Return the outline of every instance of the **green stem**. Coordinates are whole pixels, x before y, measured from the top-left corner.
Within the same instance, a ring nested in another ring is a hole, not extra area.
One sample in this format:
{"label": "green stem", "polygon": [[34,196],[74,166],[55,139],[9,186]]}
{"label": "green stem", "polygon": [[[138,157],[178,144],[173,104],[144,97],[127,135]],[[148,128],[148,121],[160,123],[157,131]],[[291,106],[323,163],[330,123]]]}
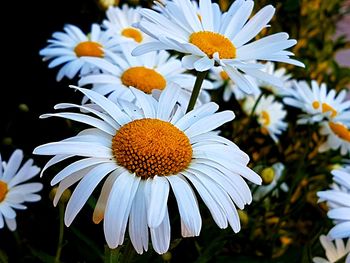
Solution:
{"label": "green stem", "polygon": [[60,202],[59,205],[59,235],[57,248],[54,262],[57,263],[59,263],[63,245],[64,229],[64,204]]}
{"label": "green stem", "polygon": [[201,72],[197,72],[197,77],[194,86],[186,112],[186,113],[192,110],[193,110],[194,107],[200,92],[201,87],[204,80],[208,72],[209,71],[205,71]]}
{"label": "green stem", "polygon": [[260,101],[263,95],[263,92],[262,92],[257,99],[254,105],[250,114],[250,118],[252,118],[254,114],[258,104]]}
{"label": "green stem", "polygon": [[121,256],[120,250],[121,246],[116,247],[118,248],[113,249],[109,248],[106,244],[105,249],[105,258],[104,262],[107,263],[119,263],[120,261],[120,254]]}
{"label": "green stem", "polygon": [[121,263],[130,263],[132,261],[133,253],[134,251],[130,240],[127,240],[127,244],[124,251],[123,250],[123,254],[122,258]]}

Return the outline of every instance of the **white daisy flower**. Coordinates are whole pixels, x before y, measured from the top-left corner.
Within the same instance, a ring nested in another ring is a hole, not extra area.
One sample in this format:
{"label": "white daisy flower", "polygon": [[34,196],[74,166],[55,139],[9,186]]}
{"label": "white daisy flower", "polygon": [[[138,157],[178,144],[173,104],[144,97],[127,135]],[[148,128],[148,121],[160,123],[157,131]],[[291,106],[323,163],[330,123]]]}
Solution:
{"label": "white daisy flower", "polygon": [[287,72],[286,68],[282,67],[276,69],[276,64],[272,62],[268,62],[264,64],[264,66],[263,71],[280,79],[283,83],[283,87],[272,85],[264,81],[259,81],[258,85],[268,90],[274,94],[279,96],[283,96],[289,94],[289,89],[291,88],[292,84],[291,78],[291,74],[287,74]]}
{"label": "white daisy flower", "polygon": [[241,229],[236,206],[241,209],[252,201],[251,192],[243,177],[256,184],[261,184],[261,178],[247,166],[249,157],[232,142],[216,134],[213,130],[234,118],[233,112],[227,111],[216,113],[218,105],[214,103],[205,104],[185,114],[183,109],[176,104],[181,89],[173,87],[162,91],[159,101],[137,89],[131,88],[140,107],[120,99],[119,106],[98,93],[91,90],[76,88],[104,111],[96,110],[92,107],[64,103],[56,105],[56,109],[75,108],[90,112],[95,116],[79,113],[65,112],[42,115],[42,118],[53,116],[62,117],[91,125],[93,128],[84,130],[76,136],[57,142],[49,143],[36,148],[33,153],[44,155],[55,155],[43,169],[71,157],[79,156],[84,158],[73,163],[62,170],[51,180],[53,185],[59,183],[59,187],[54,201],[56,205],[64,190],[79,181],[67,205],[64,222],[69,226],[99,183],[106,177],[93,216],[94,223],[98,223],[104,218],[104,230],[107,243],[112,249],[123,243],[126,227],[129,226],[129,236],[136,251],[141,254],[148,249],[149,238],[148,229],[151,234],[151,240],[155,251],[161,254],[168,250],[170,241],[170,224],[167,203],[169,193],[171,188],[178,204],[181,220],[181,232],[183,237],[198,236],[201,229],[202,222],[193,186],[204,201],[218,226],[225,229],[229,224],[235,233]]}
{"label": "white daisy flower", "polygon": [[336,225],[331,229],[328,235],[333,239],[344,238],[350,238],[350,166],[346,168],[337,169],[332,171],[333,177],[334,182],[331,190],[321,191],[316,194],[320,198],[319,202],[326,201],[330,209],[328,213],[328,217],[332,219]]}
{"label": "white daisy flower", "polygon": [[151,38],[149,36],[133,26],[134,24],[139,22],[141,17],[139,13],[141,8],[139,7],[134,8],[130,7],[125,3],[122,8],[110,6],[106,12],[107,19],[103,21],[103,25],[106,29],[108,33],[114,37],[121,43],[127,42],[140,43],[148,42]]}
{"label": "white daisy flower", "polygon": [[247,97],[243,104],[243,110],[249,115],[250,115],[256,103],[257,104],[253,114],[257,116],[257,120],[261,127],[262,134],[269,135],[276,142],[278,142],[278,138],[277,135],[280,135],[287,127],[287,123],[283,121],[286,115],[286,112],[283,107],[283,104],[275,100],[274,95],[263,95],[258,102],[257,102],[257,98],[250,96]]}
{"label": "white daisy flower", "polygon": [[50,44],[45,48],[40,51],[40,55],[44,57],[43,60],[52,60],[47,67],[53,68],[64,64],[59,71],[56,78],[58,82],[65,76],[71,79],[80,72],[80,74],[85,75],[97,70],[98,68],[90,66],[92,65],[85,62],[82,58],[87,56],[92,57],[109,58],[108,51],[112,52],[118,50],[118,43],[105,32],[101,31],[100,26],[94,23],[91,28],[91,34],[86,35],[77,27],[73,25],[67,25],[63,28],[65,32],[56,32],[52,35],[53,39],[47,40]]}
{"label": "white daisy flower", "polygon": [[303,64],[288,57],[294,53],[283,50],[296,44],[296,40],[288,39],[288,33],[278,33],[250,42],[260,31],[266,27],[273,16],[275,9],[270,5],[263,8],[256,15],[250,19],[254,4],[253,0],[238,0],[233,3],[227,12],[221,13],[219,5],[208,0],[200,0],[199,5],[199,12],[193,5],[190,0],[174,0],[165,5],[161,13],[148,9],[142,9],[141,13],[142,17],[138,25],[140,29],[156,40],[140,45],[133,51],[133,55],[138,55],[157,50],[174,50],[186,54],[182,60],[184,66],[188,69],[195,69],[200,72],[208,70],[219,64],[240,89],[247,93],[251,93],[254,88],[243,73],[277,86],[283,87],[283,82],[274,76],[262,71],[263,65],[252,61],[257,60],[277,61],[303,66]]}
{"label": "white daisy flower", "polygon": [[288,90],[289,96],[284,98],[283,100],[285,104],[301,109],[307,115],[302,115],[298,122],[298,123],[302,124],[319,122],[325,118],[332,119],[344,113],[350,114],[350,100],[346,100],[346,92],[347,91],[343,90],[336,95],[336,91],[332,89],[327,92],[327,87],[325,83],[321,83],[320,87],[316,81],[311,81],[311,87],[304,81],[298,81],[300,82],[293,81],[293,86]]}
{"label": "white daisy flower", "polygon": [[[271,175],[272,181],[265,185],[260,185],[262,186],[257,187],[257,189],[254,193],[253,198],[254,200],[258,201],[263,197],[270,192],[271,192],[271,196],[279,197],[279,191],[281,190],[284,192],[288,192],[289,188],[287,184],[284,182],[280,184],[278,188],[276,187],[279,182],[285,168],[285,166],[281,163],[276,163],[271,167],[264,169],[266,173],[271,173]],[[263,174],[262,177],[264,178]]]}
{"label": "white daisy flower", "polygon": [[[330,150],[330,149],[335,150],[340,149],[341,155],[346,155],[350,153],[350,125],[346,123],[348,122],[338,121],[338,118],[333,121],[325,121],[321,123],[320,134],[327,136],[327,140],[319,147],[319,152],[324,152]],[[348,115],[347,119],[350,119]],[[346,115],[350,113],[349,111]]]}
{"label": "white daisy flower", "polygon": [[42,183],[23,183],[29,180],[39,173],[40,169],[32,164],[34,160],[30,159],[24,163],[21,168],[21,164],[23,159],[23,152],[20,150],[15,150],[7,163],[2,161],[1,154],[0,155],[0,229],[4,227],[4,223],[6,223],[7,227],[12,231],[16,230],[17,226],[16,221],[16,214],[15,209],[23,210],[27,208],[23,203],[26,202],[36,202],[42,198],[36,193],[42,189]]}
{"label": "white daisy flower", "polygon": [[[153,90],[163,90],[173,82],[181,86],[181,95],[178,102],[182,105],[187,106],[190,98],[195,81],[195,77],[189,73],[185,73],[186,69],[182,67],[181,61],[173,57],[166,51],[152,52],[139,56],[135,57],[131,55],[131,50],[137,45],[129,43],[128,45],[121,45],[122,56],[112,55],[113,64],[102,59],[96,58],[86,58],[85,61],[103,69],[105,73],[93,74],[81,78],[79,82],[79,86],[83,86],[89,84],[93,84],[93,90],[103,95],[107,95],[112,100],[122,99],[132,101],[136,98],[130,88],[131,86],[151,95]],[[212,82],[204,81],[203,88],[197,101],[197,105],[210,102],[210,95],[206,90],[213,88]],[[85,96],[83,103],[88,99]]]}
{"label": "white daisy flower", "polygon": [[313,258],[313,262],[316,263],[335,263],[339,260],[345,257],[346,257],[345,262],[346,263],[350,263],[350,238],[345,245],[342,239],[336,239],[334,244],[331,239],[324,235],[320,235],[320,241],[323,248],[324,248],[325,252],[327,258],[315,257]]}
{"label": "white daisy flower", "polygon": [[[221,67],[215,67],[210,70],[209,77],[213,82],[213,87],[216,89],[223,87],[224,87],[223,98],[224,101],[229,101],[231,98],[232,94],[234,95],[236,100],[242,100],[246,98],[247,94],[242,91],[242,90],[238,88],[236,84]],[[249,75],[245,75],[245,77],[251,84],[253,88],[252,91],[252,96],[257,97],[261,94],[261,90],[259,88],[254,78],[250,77]]]}

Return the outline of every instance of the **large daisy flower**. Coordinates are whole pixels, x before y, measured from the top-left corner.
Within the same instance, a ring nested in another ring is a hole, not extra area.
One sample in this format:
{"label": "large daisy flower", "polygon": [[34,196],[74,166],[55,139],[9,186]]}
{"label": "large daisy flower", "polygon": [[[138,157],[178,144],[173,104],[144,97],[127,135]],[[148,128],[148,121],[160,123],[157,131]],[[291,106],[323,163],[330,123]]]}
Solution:
{"label": "large daisy flower", "polygon": [[38,201],[42,198],[36,193],[42,189],[42,183],[23,183],[29,180],[39,173],[40,169],[32,164],[34,160],[30,159],[24,163],[21,168],[21,164],[23,159],[23,152],[20,150],[15,150],[11,156],[8,162],[2,162],[1,155],[0,156],[0,229],[4,227],[4,221],[8,228],[12,231],[16,230],[17,226],[16,221],[16,214],[15,209],[23,210],[27,207],[22,203],[27,202],[34,202]]}
{"label": "large daisy flower", "polygon": [[[223,96],[223,100],[228,102],[231,98],[232,94],[233,94],[236,100],[242,100],[246,98],[247,94],[242,91],[242,90],[238,88],[236,84],[221,67],[215,67],[210,70],[209,77],[213,82],[213,87],[216,89],[223,87],[224,87]],[[245,77],[250,83],[251,81],[252,92],[252,96],[257,97],[261,94],[261,91],[257,84],[256,80],[252,77],[248,75],[245,75]]]}
{"label": "large daisy flower", "polygon": [[317,194],[320,199],[319,201],[326,201],[330,209],[328,213],[328,217],[332,219],[336,225],[331,229],[328,235],[333,239],[344,238],[350,238],[350,166],[334,170],[332,171],[333,177],[334,182],[331,190],[321,191],[317,193]]}
{"label": "large daisy flower", "polygon": [[48,46],[40,51],[40,55],[44,57],[43,60],[52,60],[49,64],[49,69],[64,64],[59,71],[56,79],[59,81],[65,76],[71,79],[79,72],[83,75],[90,73],[98,69],[85,62],[82,58],[87,56],[92,57],[109,58],[108,51],[112,52],[118,50],[117,41],[105,32],[101,31],[100,26],[96,24],[92,24],[91,33],[87,35],[82,32],[79,28],[73,25],[67,25],[63,28],[65,32],[56,32],[52,35],[53,39],[48,40],[49,44]]}
{"label": "large daisy flower", "polygon": [[287,124],[284,120],[287,111],[283,108],[283,104],[277,101],[275,101],[275,97],[272,95],[263,95],[258,102],[256,97],[248,96],[244,102],[243,109],[248,115],[252,113],[254,106],[256,107],[253,114],[257,116],[257,120],[261,128],[262,133],[266,135],[270,135],[271,138],[276,142],[278,142],[278,138],[277,136],[281,134],[287,128]]}
{"label": "large daisy flower", "polygon": [[349,238],[345,245],[343,239],[337,239],[336,238],[335,243],[325,235],[321,235],[320,238],[320,242],[325,251],[326,257],[328,258],[314,257],[312,262],[317,263],[334,263],[338,262],[338,261],[346,256],[345,263],[350,263],[350,240]]}
{"label": "large daisy flower", "polygon": [[135,23],[139,22],[141,17],[139,13],[140,7],[133,8],[128,6],[129,5],[123,4],[122,8],[110,6],[106,12],[107,19],[103,21],[103,26],[106,28],[107,32],[117,39],[121,43],[126,42],[143,43],[149,41],[150,37],[137,28],[133,26]]}
{"label": "large daisy flower", "polygon": [[[350,127],[349,120],[350,120],[349,116],[350,112],[342,116],[348,115],[342,119],[341,116],[332,121],[326,121],[322,122],[320,130],[320,134],[327,136],[327,140],[319,147],[319,152],[324,152],[330,150],[330,149],[335,150],[340,149],[341,155],[347,155],[350,151]],[[347,119],[347,121],[343,120]]]}
{"label": "large daisy flower", "polygon": [[316,81],[311,81],[311,88],[306,81],[302,81],[296,82],[294,80],[292,88],[288,89],[288,96],[283,99],[284,103],[291,106],[298,108],[307,114],[301,116],[301,117],[297,122],[301,124],[319,122],[325,118],[332,119],[344,113],[350,114],[350,100],[346,100],[346,92],[347,91],[343,90],[337,94],[334,89],[327,91],[327,87],[325,83],[321,83],[320,87]]}
{"label": "large daisy flower", "polygon": [[[137,45],[131,43],[121,45],[121,55],[112,55],[112,63],[98,58],[85,58],[86,61],[98,67],[103,69],[105,73],[93,74],[81,78],[79,82],[79,86],[83,86],[89,84],[93,85],[93,90],[103,95],[107,95],[111,100],[122,99],[130,101],[135,99],[130,87],[136,88],[148,94],[155,90],[163,90],[173,82],[181,86],[181,94],[179,98],[179,103],[187,107],[195,81],[195,77],[189,73],[185,73],[186,70],[178,59],[171,57],[169,53],[165,51],[156,52],[152,52],[139,56],[135,57],[131,55],[131,50]],[[206,103],[210,101],[210,96],[206,89],[212,89],[213,85],[208,81],[204,81],[203,89],[196,104]],[[86,96],[85,98],[83,102],[86,102]]]}
{"label": "large daisy flower", "polygon": [[168,250],[170,241],[170,226],[167,202],[171,188],[177,201],[181,220],[181,232],[183,237],[198,236],[201,230],[202,222],[196,196],[192,188],[194,187],[209,209],[215,221],[220,228],[226,228],[229,224],[235,233],[241,229],[236,206],[241,209],[252,201],[251,192],[243,177],[256,184],[261,184],[261,178],[246,165],[250,158],[233,143],[212,131],[235,117],[232,111],[216,112],[219,106],[214,103],[205,104],[186,114],[176,103],[181,91],[175,88],[164,89],[158,101],[137,89],[131,88],[140,106],[121,100],[116,104],[100,94],[88,89],[76,88],[97,105],[93,107],[65,103],[56,105],[56,109],[75,108],[91,113],[95,116],[79,113],[65,112],[42,115],[42,117],[56,116],[78,121],[94,127],[84,130],[76,136],[57,142],[49,143],[36,148],[33,153],[44,155],[55,155],[43,169],[71,157],[79,156],[84,158],[70,164],[56,175],[50,183],[59,185],[54,202],[57,203],[64,190],[79,181],[67,205],[64,222],[69,226],[99,183],[106,178],[92,218],[96,224],[104,218],[104,231],[107,243],[112,248],[122,245],[127,225],[129,226],[129,236],[136,251],[141,254],[148,249],[149,235],[150,230],[153,247],[157,253],[164,253]]}
{"label": "large daisy flower", "polygon": [[148,9],[142,9],[141,13],[143,17],[137,26],[155,40],[137,47],[133,52],[134,56],[157,50],[174,50],[186,54],[182,60],[184,66],[189,69],[195,69],[200,72],[208,70],[216,65],[220,65],[223,69],[239,88],[248,93],[252,92],[253,87],[242,72],[274,85],[283,87],[283,82],[274,76],[262,71],[263,65],[252,61],[257,60],[278,61],[303,66],[303,64],[288,57],[294,53],[283,50],[296,44],[295,40],[288,39],[288,33],[278,33],[250,42],[260,31],[266,27],[273,16],[275,9],[270,5],[263,8],[253,17],[248,21],[253,9],[254,2],[250,0],[238,0],[233,3],[227,12],[221,13],[218,5],[210,0],[200,0],[198,11],[189,0],[174,0],[166,4],[161,13]]}

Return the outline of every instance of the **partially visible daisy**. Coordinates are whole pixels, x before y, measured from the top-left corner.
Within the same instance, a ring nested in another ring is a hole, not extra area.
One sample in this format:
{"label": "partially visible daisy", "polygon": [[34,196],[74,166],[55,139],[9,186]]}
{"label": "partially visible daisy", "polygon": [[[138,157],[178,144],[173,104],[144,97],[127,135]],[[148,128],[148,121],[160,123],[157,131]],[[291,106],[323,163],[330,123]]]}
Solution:
{"label": "partially visible daisy", "polygon": [[[131,43],[121,45],[121,55],[114,55],[112,58],[113,64],[102,59],[96,58],[85,58],[86,62],[90,63],[95,66],[104,69],[105,73],[94,74],[80,78],[79,86],[90,84],[94,85],[91,89],[103,95],[107,95],[111,100],[122,99],[130,101],[136,99],[129,87],[134,87],[148,94],[155,90],[163,90],[173,82],[181,86],[181,94],[179,98],[179,103],[187,107],[195,81],[195,77],[189,73],[185,73],[186,70],[178,59],[171,57],[169,53],[165,51],[147,53],[143,55],[135,57],[131,55],[131,51],[135,46],[136,45]],[[209,81],[204,81],[203,88],[197,101],[199,105],[210,101],[210,94],[205,90],[214,88]],[[83,102],[87,102],[85,97]]]}
{"label": "partially visible daisy", "polygon": [[345,262],[346,263],[350,263],[350,240],[349,238],[345,245],[342,239],[337,239],[336,238],[335,243],[325,235],[321,235],[320,237],[320,241],[323,248],[324,248],[325,252],[327,258],[315,257],[313,258],[313,262],[316,263],[335,263],[339,260],[345,257],[346,257]]}
{"label": "partially visible daisy", "polygon": [[264,64],[264,66],[263,71],[271,75],[273,75],[280,79],[283,83],[283,87],[281,87],[267,83],[264,81],[259,81],[258,84],[259,86],[264,88],[272,92],[273,94],[281,96],[288,94],[288,92],[292,85],[291,76],[291,74],[287,74],[287,71],[285,67],[276,68],[276,64],[272,62],[268,62]]}
{"label": "partially visible daisy", "polygon": [[33,165],[33,161],[31,158],[21,166],[23,158],[23,152],[20,150],[15,150],[12,154],[8,162],[2,161],[0,153],[0,229],[4,227],[4,223],[6,223],[7,227],[12,231],[16,230],[17,226],[16,221],[16,214],[15,209],[22,210],[28,208],[22,203],[27,202],[36,202],[42,198],[36,193],[42,189],[42,183],[23,183],[29,180],[38,174],[40,170],[38,167]]}
{"label": "partially visible daisy", "polygon": [[330,219],[334,220],[335,225],[330,231],[328,235],[333,239],[344,238],[350,238],[350,172],[349,167],[347,168],[336,169],[332,171],[334,184],[331,186],[332,190],[321,191],[317,193],[318,197],[320,198],[319,202],[326,201],[330,209],[327,214]]}
{"label": "partially visible daisy", "polygon": [[[215,67],[210,70],[209,77],[213,82],[213,86],[215,89],[219,88],[224,87],[223,98],[224,101],[229,101],[233,93],[233,96],[234,94],[236,100],[241,100],[247,97],[247,94],[242,91],[242,90],[238,88],[236,84],[221,67]],[[250,82],[251,82],[253,88],[252,91],[252,96],[257,97],[261,94],[261,91],[258,86],[254,78],[251,77],[247,75],[245,75],[246,79]]]}
{"label": "partially visible daisy", "polygon": [[288,185],[284,182],[279,185],[279,187],[277,187],[282,175],[285,168],[285,166],[281,163],[277,163],[270,167],[266,168],[262,171],[261,175],[265,184],[257,187],[257,189],[254,193],[253,198],[254,200],[258,201],[268,193],[271,192],[271,196],[275,196],[278,197],[279,195],[279,191],[281,190],[286,193],[289,189]]}
{"label": "partially visible daisy", "polygon": [[48,40],[49,44],[46,48],[42,49],[39,54],[44,57],[43,61],[52,60],[47,67],[53,68],[64,64],[59,71],[56,78],[58,82],[65,76],[71,79],[79,73],[79,71],[82,76],[95,71],[99,69],[91,66],[91,64],[84,62],[83,57],[92,57],[109,58],[108,51],[112,52],[118,50],[118,43],[105,32],[101,30],[99,25],[93,24],[91,28],[91,32],[87,35],[82,32],[79,28],[73,25],[67,25],[63,28],[65,32],[56,32],[52,35],[53,39]]}
{"label": "partially visible daisy", "polygon": [[129,42],[140,43],[148,42],[151,38],[149,36],[133,26],[136,23],[140,21],[140,16],[139,12],[141,8],[139,7],[134,8],[130,7],[125,3],[122,8],[118,7],[114,7],[112,6],[107,9],[106,14],[107,19],[103,21],[103,25],[106,29],[107,33],[111,35],[117,39],[119,43]]}
{"label": "partially visible daisy", "polygon": [[181,221],[181,232],[183,237],[198,236],[201,230],[202,222],[196,196],[192,188],[196,189],[211,213],[214,220],[221,229],[230,225],[235,233],[240,230],[240,222],[236,206],[241,209],[252,201],[251,192],[243,177],[256,184],[261,184],[261,178],[247,166],[250,158],[232,142],[218,135],[214,130],[235,117],[232,111],[216,112],[219,106],[214,103],[205,104],[188,113],[176,104],[181,91],[174,87],[163,91],[158,101],[137,89],[131,88],[140,106],[121,100],[116,104],[100,94],[88,89],[76,88],[99,107],[93,107],[70,104],[55,105],[57,109],[75,108],[90,112],[93,116],[81,113],[63,112],[43,115],[42,118],[53,116],[61,117],[85,123],[93,127],[81,132],[76,136],[57,142],[49,143],[38,147],[34,150],[34,154],[55,155],[47,164],[44,170],[52,165],[71,157],[83,157],[64,168],[52,180],[52,185],[60,183],[54,202],[57,203],[63,191],[79,181],[67,205],[64,222],[69,226],[97,186],[106,177],[93,214],[94,223],[100,223],[104,218],[104,232],[108,246],[114,248],[123,243],[125,232],[128,224],[130,239],[136,251],[141,254],[148,248],[150,230],[153,247],[160,255],[168,250],[170,242],[170,223],[167,205],[168,196],[171,188],[178,204]]}
{"label": "partially visible daisy", "polygon": [[185,54],[182,60],[184,66],[188,69],[195,69],[200,72],[208,70],[219,64],[223,69],[242,91],[250,94],[254,88],[243,73],[283,88],[283,82],[278,78],[263,71],[263,65],[253,61],[258,60],[283,62],[301,66],[305,66],[300,62],[290,58],[293,53],[283,50],[296,44],[295,40],[289,39],[288,33],[278,33],[250,42],[262,29],[268,27],[268,23],[274,15],[275,8],[270,5],[266,6],[250,19],[254,4],[252,0],[238,0],[233,3],[227,12],[221,13],[219,5],[208,0],[199,0],[199,11],[194,7],[190,0],[174,0],[165,4],[161,13],[148,9],[142,9],[141,13],[143,17],[138,25],[140,29],[156,40],[140,45],[133,52],[134,56],[157,50],[174,50]]}
{"label": "partially visible daisy", "polygon": [[247,97],[243,104],[243,109],[248,115],[251,114],[254,107],[256,103],[257,103],[255,110],[254,110],[253,114],[257,116],[257,120],[261,128],[262,133],[266,135],[270,135],[270,136],[275,142],[279,141],[277,136],[281,134],[287,128],[287,124],[284,120],[286,113],[282,103],[275,101],[275,97],[272,95],[263,95],[258,102],[257,102],[257,98],[251,96]]}
{"label": "partially visible daisy", "polygon": [[[324,152],[330,150],[330,149],[335,150],[340,149],[341,155],[346,155],[350,153],[350,125],[345,122],[339,121],[336,119],[333,121],[325,121],[321,123],[320,134],[327,136],[327,140],[319,147],[319,152]],[[350,119],[350,115],[346,118]]]}
{"label": "partially visible daisy", "polygon": [[294,80],[292,88],[288,90],[289,95],[282,100],[288,105],[298,108],[307,114],[302,115],[298,122],[299,124],[312,123],[319,122],[326,118],[328,119],[332,119],[344,113],[346,114],[350,114],[350,100],[346,100],[346,92],[347,91],[343,90],[336,95],[336,91],[333,89],[327,91],[327,87],[325,83],[321,83],[320,87],[316,81],[311,81],[311,88],[306,81],[302,81],[296,82]]}

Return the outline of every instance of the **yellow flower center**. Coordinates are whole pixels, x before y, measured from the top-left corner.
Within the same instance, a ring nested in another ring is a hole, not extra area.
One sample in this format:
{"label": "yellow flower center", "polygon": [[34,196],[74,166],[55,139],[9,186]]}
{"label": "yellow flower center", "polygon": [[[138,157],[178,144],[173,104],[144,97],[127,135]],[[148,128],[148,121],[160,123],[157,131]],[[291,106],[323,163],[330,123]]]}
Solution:
{"label": "yellow flower center", "polygon": [[273,181],[275,176],[275,172],[273,168],[272,167],[268,167],[268,168],[263,169],[261,173],[261,176],[263,180],[264,184],[268,185],[269,184]]}
{"label": "yellow flower center", "polygon": [[118,164],[126,168],[130,171],[143,179],[152,178],[156,175],[161,176],[166,176],[178,173],[187,168],[191,161],[192,157],[192,148],[188,137],[179,129],[170,123],[157,119],[142,119],[135,120],[121,127],[117,132],[112,141],[112,150]]}
{"label": "yellow flower center", "polygon": [[4,200],[8,191],[8,188],[7,183],[6,183],[2,181],[0,181],[0,203]]}
{"label": "yellow flower center", "polygon": [[[322,103],[322,113],[331,112],[331,115],[330,115],[333,119],[337,114],[337,112],[333,107],[326,103]],[[318,101],[314,101],[312,104],[312,105],[314,109],[318,109],[320,107],[320,103]]]}
{"label": "yellow flower center", "polygon": [[268,112],[264,111],[262,111],[261,114],[261,124],[264,126],[268,126],[270,123],[270,116]]}
{"label": "yellow flower center", "polygon": [[141,43],[143,39],[141,32],[137,29],[130,27],[131,28],[126,28],[120,33],[125,37],[135,39],[133,40],[139,43]]}
{"label": "yellow flower center", "polygon": [[189,42],[198,47],[202,51],[210,58],[214,57],[212,56],[218,51],[220,59],[232,59],[236,57],[236,48],[230,40],[224,36],[218,33],[207,31],[196,32],[191,34],[189,38]]}
{"label": "yellow flower center", "polygon": [[329,125],[332,131],[340,138],[348,142],[350,142],[350,131],[344,124],[340,123],[330,122]]}
{"label": "yellow flower center", "polygon": [[104,57],[104,53],[102,49],[102,45],[99,43],[92,41],[86,41],[80,43],[75,47],[74,52],[76,53],[77,57],[87,56],[94,57]]}
{"label": "yellow flower center", "polygon": [[230,79],[228,75],[225,71],[221,71],[220,74],[220,78],[221,76],[222,80],[227,81]]}
{"label": "yellow flower center", "polygon": [[153,89],[157,89],[162,90],[166,87],[166,81],[164,77],[153,69],[146,68],[146,67],[139,66],[137,67],[132,67],[128,69],[122,74],[121,79],[122,83],[126,86],[131,86],[143,91],[148,94],[150,94],[151,93]]}

